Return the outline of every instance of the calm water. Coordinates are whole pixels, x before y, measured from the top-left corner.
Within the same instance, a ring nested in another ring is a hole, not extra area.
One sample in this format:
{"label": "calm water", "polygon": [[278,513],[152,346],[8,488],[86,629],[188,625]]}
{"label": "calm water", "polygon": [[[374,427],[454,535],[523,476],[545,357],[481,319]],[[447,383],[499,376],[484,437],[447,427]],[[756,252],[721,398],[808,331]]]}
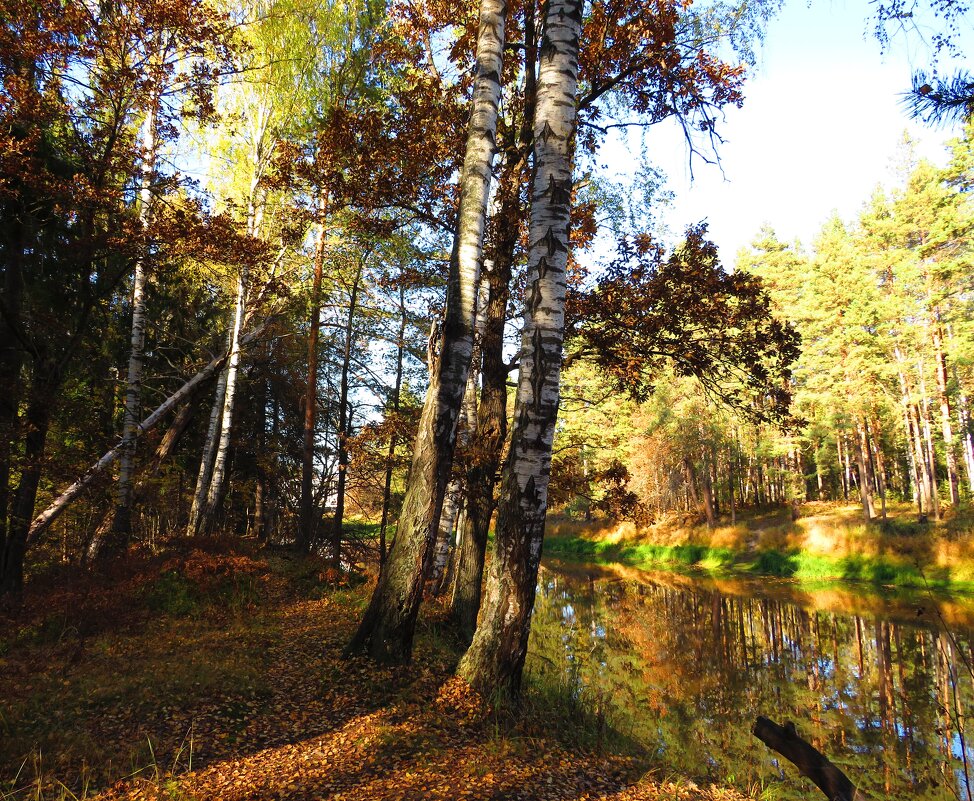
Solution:
{"label": "calm water", "polygon": [[971,799],[974,776],[974,725],[964,718],[974,715],[974,691],[969,667],[974,659],[974,602],[937,600],[921,595],[872,595],[834,588],[805,592],[781,581],[719,582],[673,574],[550,563],[542,569],[528,659],[528,674],[555,686],[621,734],[655,752],[662,769],[736,785],[769,798],[815,798],[823,795],[749,733],[758,714],[779,722],[794,720],[800,734],[827,755],[873,798]]}

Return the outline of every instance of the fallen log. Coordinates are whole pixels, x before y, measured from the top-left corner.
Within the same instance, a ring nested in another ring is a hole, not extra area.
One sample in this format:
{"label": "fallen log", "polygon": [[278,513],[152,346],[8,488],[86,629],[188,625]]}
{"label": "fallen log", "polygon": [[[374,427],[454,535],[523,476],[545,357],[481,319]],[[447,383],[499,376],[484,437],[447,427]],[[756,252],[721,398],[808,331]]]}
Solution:
{"label": "fallen log", "polygon": [[[34,518],[28,531],[27,544],[34,544],[56,519],[81,493],[89,484],[117,459],[124,447],[121,440],[97,461],[77,480],[63,491],[46,509]],[[223,367],[229,357],[229,352],[214,358],[139,424],[136,433],[140,436],[150,430],[170,411],[191,395],[201,383],[207,380]],[[267,327],[266,321],[241,339],[240,346],[242,350],[255,341]]]}
{"label": "fallen log", "polygon": [[781,726],[762,716],[758,716],[752,731],[754,735],[770,748],[783,756],[795,765],[801,773],[815,783],[830,801],[867,801],[866,796],[860,792],[849,778],[814,747],[799,736],[793,723],[789,721]]}

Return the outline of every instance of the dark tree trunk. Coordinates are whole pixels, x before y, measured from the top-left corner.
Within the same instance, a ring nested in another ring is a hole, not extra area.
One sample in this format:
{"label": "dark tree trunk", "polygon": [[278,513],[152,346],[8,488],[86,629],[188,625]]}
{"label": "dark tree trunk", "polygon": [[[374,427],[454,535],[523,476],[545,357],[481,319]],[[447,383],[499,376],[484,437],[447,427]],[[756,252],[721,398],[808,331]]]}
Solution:
{"label": "dark tree trunk", "polygon": [[753,728],[753,734],[770,748],[783,756],[790,761],[822,791],[830,801],[865,801],[865,797],[859,792],[849,778],[823,755],[798,735],[793,724],[789,722],[782,727],[767,718],[759,716]]}
{"label": "dark tree trunk", "polygon": [[24,420],[24,448],[18,487],[13,501],[8,533],[0,566],[0,597],[11,599],[14,604],[18,603],[23,591],[24,561],[30,528],[43,466],[46,438],[61,382],[61,369],[50,360],[35,360]]}
{"label": "dark tree trunk", "polygon": [[[392,482],[398,438],[394,430],[390,435],[385,468],[382,511],[380,526],[380,566],[385,563],[387,551],[387,530],[390,512]],[[403,365],[405,353],[405,333],[407,318],[405,304],[405,289],[400,283],[399,292],[399,307],[400,315],[397,342],[396,375],[391,399],[392,411],[398,415],[400,407],[403,372]]]}
{"label": "dark tree trunk", "polygon": [[481,602],[485,556],[491,518],[495,507],[494,497],[507,431],[507,384],[509,369],[504,360],[504,333],[510,297],[510,287],[516,251],[522,230],[523,208],[521,189],[532,145],[536,86],[535,69],[537,50],[533,2],[525,5],[524,52],[525,85],[523,118],[513,155],[507,156],[498,187],[499,210],[493,221],[494,239],[493,257],[485,270],[487,296],[480,320],[481,389],[477,412],[476,444],[467,477],[467,494],[454,571],[450,616],[461,642],[469,646],[475,631]]}
{"label": "dark tree trunk", "polygon": [[315,250],[308,346],[308,366],[305,395],[302,459],[302,477],[297,544],[299,550],[305,553],[309,551],[315,538],[314,525],[316,518],[314,511],[313,484],[317,403],[318,367],[318,344],[321,321],[321,290],[324,256],[324,229],[323,225],[318,235]]}
{"label": "dark tree trunk", "polygon": [[23,347],[16,335],[16,329],[20,324],[20,310],[22,291],[22,272],[21,261],[23,249],[22,223],[12,222],[15,232],[11,248],[14,255],[6,265],[3,290],[3,304],[0,313],[0,463],[0,561],[3,557],[8,530],[8,512],[10,504],[10,479],[13,445],[17,435],[19,406],[22,392]]}
{"label": "dark tree trunk", "polygon": [[347,478],[347,471],[349,462],[348,443],[351,425],[351,416],[349,412],[349,378],[353,348],[354,320],[357,309],[357,298],[364,265],[360,263],[351,286],[348,312],[344,334],[344,345],[338,405],[337,443],[337,463],[338,471],[336,493],[336,507],[331,535],[331,561],[337,569],[341,562],[341,547]]}

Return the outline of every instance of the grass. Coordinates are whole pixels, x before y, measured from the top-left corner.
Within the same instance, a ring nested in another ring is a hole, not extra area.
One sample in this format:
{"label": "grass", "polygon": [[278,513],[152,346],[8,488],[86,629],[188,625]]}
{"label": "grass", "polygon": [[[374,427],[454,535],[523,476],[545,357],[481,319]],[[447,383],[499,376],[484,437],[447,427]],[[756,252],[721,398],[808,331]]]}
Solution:
{"label": "grass", "polygon": [[550,536],[546,537],[545,552],[552,555],[677,570],[705,571],[710,573],[773,576],[804,581],[853,581],[885,586],[922,587],[974,594],[974,514],[966,506],[937,525],[917,523],[909,505],[893,506],[888,521],[864,524],[858,507],[807,504],[800,519],[793,522],[787,509],[750,515],[734,525],[721,525],[712,530],[698,525],[665,524],[641,530],[630,524],[597,523],[587,529],[577,521],[553,521]]}

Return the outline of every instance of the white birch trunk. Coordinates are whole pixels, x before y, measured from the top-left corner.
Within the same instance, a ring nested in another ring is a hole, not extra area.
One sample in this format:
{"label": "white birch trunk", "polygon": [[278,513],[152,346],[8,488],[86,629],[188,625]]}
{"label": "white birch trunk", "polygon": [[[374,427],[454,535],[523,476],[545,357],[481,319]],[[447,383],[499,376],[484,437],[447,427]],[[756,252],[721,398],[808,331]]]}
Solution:
{"label": "white birch trunk", "polygon": [[[131,528],[131,490],[141,405],[146,317],[145,291],[147,281],[146,258],[143,254],[136,262],[133,281],[132,304],[132,324],[129,361],[127,369],[122,436],[122,450],[119,460],[116,507],[113,523],[115,545],[122,549],[127,543]],[[157,124],[158,98],[153,98],[145,124],[143,139],[145,158],[141,177],[139,219],[143,234],[147,233],[151,222],[152,204],[152,182],[157,156]]]}
{"label": "white birch trunk", "polygon": [[459,483],[455,479],[449,484],[444,497],[443,507],[438,526],[430,584],[433,594],[439,594],[442,590],[444,577],[447,569],[454,532],[460,507],[461,491]]}
{"label": "white birch trunk", "polygon": [[480,621],[472,643],[458,667],[459,674],[483,693],[517,696],[526,653],[544,530],[552,448],[558,409],[563,340],[574,134],[575,130],[579,43],[582,19],[582,0],[550,0],[541,44],[534,135],[534,177],[529,238],[528,270],[521,342],[520,366],[510,453],[502,480],[494,549]]}
{"label": "white birch trunk", "polygon": [[[223,369],[218,378],[211,410],[199,469],[187,527],[187,536],[194,536],[199,533],[200,523],[210,483],[220,431],[226,386],[227,372]],[[232,347],[232,331],[228,341],[228,354]]]}
{"label": "white birch trunk", "polygon": [[410,476],[395,539],[364,617],[348,651],[365,650],[374,658],[384,662],[408,662],[424,584],[432,563],[433,550],[444,495],[450,474],[458,419],[472,354],[477,289],[483,258],[483,244],[492,165],[495,152],[506,7],[504,0],[481,0],[475,77],[465,156],[460,178],[460,198],[455,249],[456,258],[451,260],[441,353],[434,368],[421,417]]}
{"label": "white birch trunk", "polygon": [[238,280],[234,321],[231,334],[230,354],[225,375],[225,388],[219,434],[219,438],[202,514],[198,525],[200,530],[207,528],[212,524],[217,507],[222,497],[222,488],[224,483],[232,429],[232,424],[241,355],[240,336],[246,308],[247,285],[249,273],[245,266]]}

